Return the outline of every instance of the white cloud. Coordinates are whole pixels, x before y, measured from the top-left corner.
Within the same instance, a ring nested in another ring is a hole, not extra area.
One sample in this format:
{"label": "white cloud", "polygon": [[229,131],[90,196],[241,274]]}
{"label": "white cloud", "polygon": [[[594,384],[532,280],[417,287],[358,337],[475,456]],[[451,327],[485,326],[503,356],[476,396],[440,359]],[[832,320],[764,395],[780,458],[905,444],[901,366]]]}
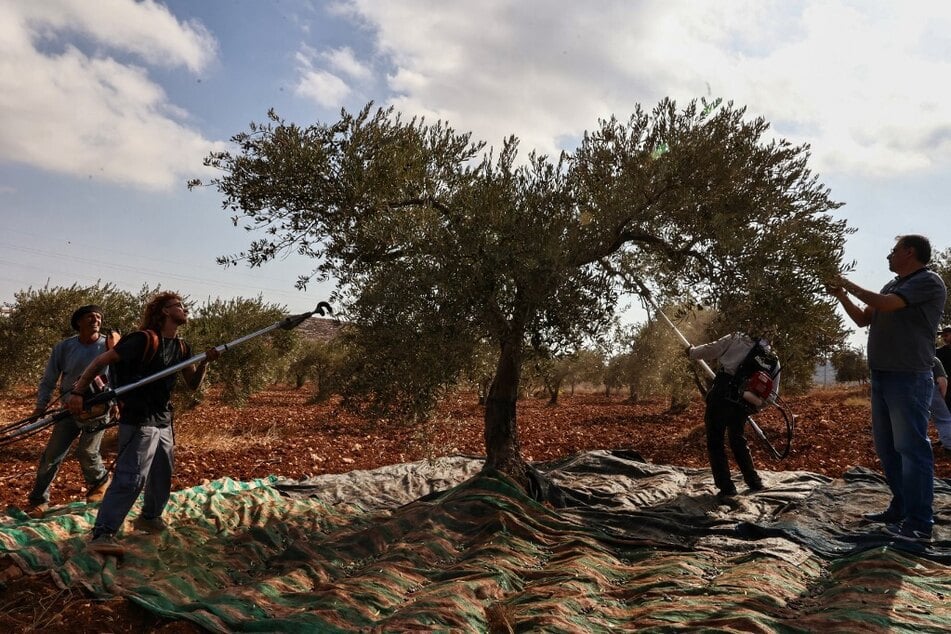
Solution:
{"label": "white cloud", "polygon": [[596,3],[488,0],[477,5],[430,0],[399,4],[382,0],[352,0],[339,4],[339,11],[374,29],[377,47],[394,69],[388,76],[395,106],[406,112],[446,118],[458,129],[471,131],[494,145],[513,132],[523,140],[523,148],[556,152],[559,138],[574,138],[610,113],[626,117],[636,101],[649,108],[665,95],[684,100],[711,94],[749,106],[750,115],[765,115],[779,135],[812,145],[815,168],[880,176],[932,169],[951,158],[951,84],[945,79],[951,75],[951,4],[940,2],[867,2],[723,0],[714,4],[669,0],[632,3],[619,0]]}
{"label": "white cloud", "polygon": [[325,52],[323,56],[332,67],[356,79],[363,80],[371,79],[371,72],[369,67],[357,60],[352,50],[348,47],[344,47]]}
{"label": "white cloud", "polygon": [[302,72],[301,77],[296,87],[296,93],[315,102],[320,105],[329,108],[340,107],[351,91],[348,85],[334,74],[321,70],[307,70]]}
{"label": "white cloud", "polygon": [[216,42],[201,23],[182,24],[166,7],[151,0],[134,1],[126,0],[98,0],[91,2],[80,0],[13,0],[13,4],[27,26],[38,35],[56,38],[65,33],[77,34],[93,39],[96,43],[114,50],[139,56],[150,65],[183,66],[194,72],[202,70],[215,56]]}
{"label": "white cloud", "polygon": [[[139,58],[141,62],[198,71],[214,59],[214,42],[203,27],[178,22],[165,8],[151,1],[111,0],[94,3],[53,0],[46,2],[17,1],[0,6],[0,116],[7,124],[0,128],[0,158],[48,170],[151,189],[162,189],[183,184],[185,176],[200,170],[202,158],[217,145],[178,121],[182,111],[169,102],[164,90],[149,78],[146,68],[120,58]],[[86,53],[70,41],[76,36],[95,45],[93,53]]]}
{"label": "white cloud", "polygon": [[[349,47],[330,49],[319,53],[309,46],[303,45],[295,55],[299,77],[295,90],[295,94],[310,100],[323,107],[336,109],[345,106],[347,101],[354,93],[353,87],[339,75],[348,75],[354,82],[366,84],[373,77],[369,66],[359,61]],[[321,66],[329,67],[332,71]]]}

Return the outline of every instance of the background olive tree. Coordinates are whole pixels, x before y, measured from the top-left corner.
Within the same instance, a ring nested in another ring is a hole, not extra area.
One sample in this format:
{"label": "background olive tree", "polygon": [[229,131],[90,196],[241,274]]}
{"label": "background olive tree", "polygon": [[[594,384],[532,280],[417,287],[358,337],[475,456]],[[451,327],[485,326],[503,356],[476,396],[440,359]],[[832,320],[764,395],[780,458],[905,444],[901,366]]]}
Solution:
{"label": "background olive tree", "polygon": [[870,372],[866,356],[863,350],[859,348],[849,347],[845,346],[835,351],[831,354],[830,361],[835,371],[835,380],[838,382],[859,382],[864,383],[868,382],[870,376]]}
{"label": "background olive tree", "polygon": [[[652,314],[647,321],[619,331],[617,337],[617,344],[623,351],[615,359],[619,383],[628,387],[630,401],[636,401],[651,397],[667,397],[671,412],[682,411],[699,392],[699,387],[706,387],[704,374],[685,356],[685,347],[667,323]],[[690,306],[667,306],[661,308],[684,336],[695,345],[710,341],[709,326],[716,319],[715,311],[698,309]]]}
{"label": "background olive tree", "polygon": [[649,291],[672,302],[689,298],[715,307],[725,318],[766,324],[780,321],[790,340],[808,339],[815,350],[838,341],[842,324],[821,284],[839,270],[847,227],[829,213],[839,206],[808,168],[809,148],[770,137],[768,122],[730,104],[692,102],[681,108],[666,99],[649,113],[637,106],[630,118],[601,120],[572,151],[553,158],[532,153],[520,158],[514,135],[493,151],[443,122],[432,123],[368,106],[356,115],[342,111],[338,122],[301,127],[269,113],[269,120],[233,137],[235,151],[211,153],[206,162],[222,174],[212,181],[234,221],[258,236],[245,251],[221,259],[257,266],[291,249],[314,259],[314,268],[298,281],[333,278],[339,286],[335,297],[354,326],[355,363],[344,391],[351,400],[385,411],[424,415],[465,368],[482,340],[496,348],[495,370],[485,406],[486,469],[502,471],[530,489],[539,482],[521,454],[515,410],[527,344],[553,348],[605,334],[623,294]]}
{"label": "background olive tree", "polygon": [[82,305],[97,304],[104,310],[103,329],[114,328],[123,333],[136,329],[146,298],[157,290],[144,287],[136,294],[120,290],[111,284],[99,282],[91,286],[74,285],[67,287],[49,285],[36,289],[31,287],[15,293],[10,315],[0,319],[0,358],[4,359],[0,367],[0,390],[7,390],[18,385],[37,385],[44,371],[53,346],[61,340],[77,334],[70,325],[70,318],[74,311]]}
{"label": "background olive tree", "polygon": [[[289,353],[294,349],[298,336],[296,332],[279,329],[266,336],[257,337],[227,350],[215,363],[209,365],[205,383],[222,385],[221,399],[226,403],[239,406],[244,405],[250,396],[270,385],[286,373]],[[285,317],[285,307],[265,302],[261,296],[254,298],[210,299],[191,309],[189,321],[183,334],[192,348],[193,355],[209,348],[223,344],[271,325]],[[190,405],[200,400],[206,385],[203,390],[186,397]]]}
{"label": "background olive tree", "polygon": [[586,382],[599,386],[603,380],[604,362],[600,354],[593,350],[582,348],[568,352],[555,353],[542,348],[533,350],[527,359],[529,376],[534,377],[543,388],[549,405],[557,405],[560,394],[564,386],[568,385],[572,393],[577,383]]}
{"label": "background olive tree", "polygon": [[[111,284],[98,283],[90,286],[28,288],[17,292],[9,316],[0,319],[0,353],[5,362],[0,365],[0,390],[8,390],[16,386],[37,386],[53,346],[64,338],[76,335],[69,322],[74,309],[86,304],[97,304],[103,308],[103,330],[113,328],[125,335],[138,329],[142,312],[149,299],[161,289],[144,286],[136,293],[120,290]],[[278,330],[272,335],[251,340],[231,349],[210,367],[201,392],[180,391],[175,395],[178,406],[190,407],[201,401],[205,389],[214,384],[222,385],[222,400],[233,405],[243,405],[251,395],[269,385],[285,373],[290,360],[289,352],[296,346],[298,335],[293,331]],[[186,297],[185,302],[190,310],[190,319],[181,332],[195,354],[268,326],[284,317],[284,307],[265,303],[262,298],[210,299],[198,306]]]}
{"label": "background olive tree", "polygon": [[309,340],[300,337],[290,354],[287,374],[297,389],[301,388],[309,381],[313,387],[312,402],[323,402],[339,392],[349,352],[338,338],[326,341]]}

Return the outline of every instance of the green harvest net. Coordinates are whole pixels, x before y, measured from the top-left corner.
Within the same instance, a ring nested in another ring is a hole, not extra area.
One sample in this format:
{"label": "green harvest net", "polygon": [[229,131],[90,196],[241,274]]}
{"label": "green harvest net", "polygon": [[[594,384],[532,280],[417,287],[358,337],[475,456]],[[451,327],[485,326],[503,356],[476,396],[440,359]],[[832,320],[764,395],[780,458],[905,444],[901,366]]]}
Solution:
{"label": "green harvest net", "polygon": [[651,464],[625,452],[588,452],[555,464],[536,465],[569,494],[569,507],[557,510],[536,503],[498,474],[483,473],[481,460],[460,456],[290,482],[273,477],[246,483],[225,479],[174,493],[165,516],[171,530],[157,536],[136,532],[129,523],[120,537],[128,552],[122,561],[90,554],[85,547],[97,507],[76,503],[56,509],[40,521],[12,508],[0,522],[0,553],[30,574],[49,574],[63,587],[83,586],[98,597],[124,596],[162,616],[189,620],[213,631],[323,632],[378,631],[531,631],[564,632],[703,630],[745,632],[951,632],[951,528],[951,490],[947,481],[936,482],[936,540],[928,548],[891,541],[877,526],[862,523],[861,513],[884,508],[889,496],[880,475],[856,469],[835,480],[804,472],[763,472],[768,490],[739,496],[729,507],[717,501],[708,471]]}

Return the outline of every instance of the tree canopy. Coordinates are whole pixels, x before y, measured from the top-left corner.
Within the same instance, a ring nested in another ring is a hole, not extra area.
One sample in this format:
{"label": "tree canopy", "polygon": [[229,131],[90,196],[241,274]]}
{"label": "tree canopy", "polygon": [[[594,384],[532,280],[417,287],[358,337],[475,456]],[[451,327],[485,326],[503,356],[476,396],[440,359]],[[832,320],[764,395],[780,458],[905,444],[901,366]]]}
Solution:
{"label": "tree canopy", "polygon": [[298,280],[333,279],[339,284],[335,299],[354,323],[361,361],[350,384],[382,404],[395,403],[423,413],[465,367],[481,342],[490,341],[499,353],[486,404],[486,464],[530,484],[531,474],[520,455],[515,414],[521,366],[527,345],[559,346],[604,334],[624,294],[653,292],[671,301],[687,298],[713,305],[725,320],[747,330],[774,326],[827,347],[841,339],[843,326],[821,284],[839,270],[847,227],[829,213],[839,206],[808,168],[809,148],[769,137],[769,123],[730,103],[691,102],[682,108],[666,99],[649,112],[638,106],[626,121],[610,116],[584,135],[577,148],[554,158],[533,153],[521,159],[516,136],[508,137],[497,151],[442,122],[431,123],[370,105],[355,115],[342,110],[339,121],[301,127],[270,113],[267,121],[233,137],[234,151],[212,153],[205,162],[222,173],[212,180],[234,222],[255,234],[248,249],[220,260],[257,266],[290,250],[312,257],[316,266]]}

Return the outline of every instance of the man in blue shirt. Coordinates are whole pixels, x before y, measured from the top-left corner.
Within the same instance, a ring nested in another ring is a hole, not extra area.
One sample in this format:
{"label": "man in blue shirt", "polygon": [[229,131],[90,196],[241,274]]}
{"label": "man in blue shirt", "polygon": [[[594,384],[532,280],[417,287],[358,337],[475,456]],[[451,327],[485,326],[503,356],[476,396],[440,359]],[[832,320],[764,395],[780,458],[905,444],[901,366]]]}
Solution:
{"label": "man in blue shirt", "polygon": [[[109,475],[103,464],[100,453],[100,446],[109,413],[104,413],[97,417],[82,419],[78,416],[67,417],[56,423],[37,467],[35,482],[29,496],[28,515],[35,518],[42,517],[48,509],[51,485],[74,441],[78,438],[76,453],[87,487],[87,503],[95,503],[101,500],[109,482]],[[53,348],[39,387],[34,415],[43,415],[51,401],[68,396],[74,383],[90,361],[107,349],[107,336],[100,332],[103,315],[100,306],[91,304],[79,307],[72,315],[70,324],[78,334],[61,341]],[[53,399],[59,381],[60,396]]]}
{"label": "man in blue shirt", "polygon": [[[899,539],[929,543],[932,537],[934,470],[932,453],[928,436],[928,421],[934,386],[932,367],[935,355],[934,336],[943,312],[947,291],[941,277],[925,267],[931,260],[931,245],[926,237],[918,235],[901,235],[888,255],[889,269],[898,276],[887,283],[879,293],[864,289],[840,275],[829,283],[829,292],[839,300],[849,317],[860,327],[869,327],[867,358],[871,372],[872,428],[874,444],[893,498],[885,512],[864,515],[866,520],[886,523],[886,531]],[[850,295],[866,305],[862,307],[854,303]]]}

